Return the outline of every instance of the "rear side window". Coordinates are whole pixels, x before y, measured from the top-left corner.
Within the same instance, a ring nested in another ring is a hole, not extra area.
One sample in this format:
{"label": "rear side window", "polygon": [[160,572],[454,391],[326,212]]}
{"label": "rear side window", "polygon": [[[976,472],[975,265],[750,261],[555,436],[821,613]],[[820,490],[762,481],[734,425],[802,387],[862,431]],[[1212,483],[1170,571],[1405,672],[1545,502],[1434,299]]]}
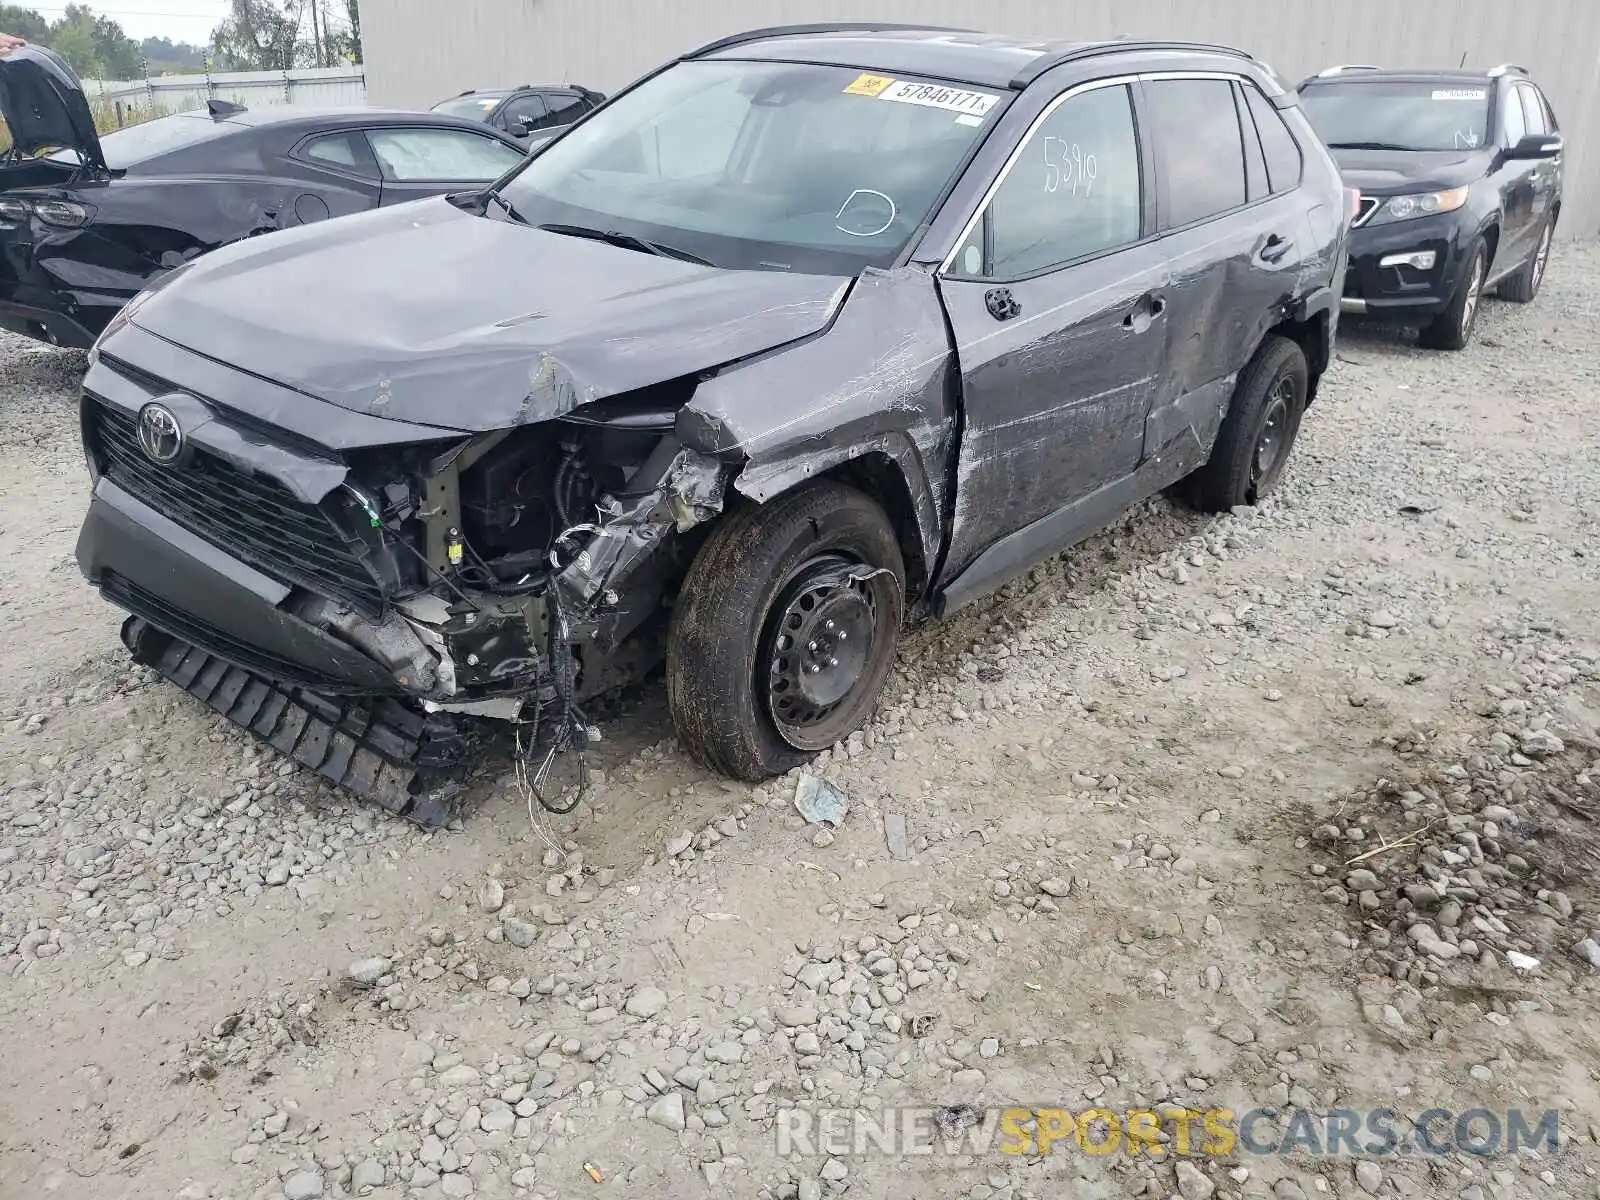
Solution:
{"label": "rear side window", "polygon": [[301,156],[313,162],[368,176],[373,174],[371,163],[358,134],[336,133],[315,138],[304,145],[300,151]]}
{"label": "rear side window", "polygon": [[994,196],[988,212],[990,250],[986,272],[981,245],[966,247],[958,259],[961,273],[1013,279],[1134,243],[1141,237],[1142,197],[1139,149],[1128,88],[1119,85],[1092,89],[1063,101],[1032,133]]}
{"label": "rear side window", "polygon": [[1299,144],[1276,108],[1252,82],[1244,81],[1241,85],[1266,161],[1270,187],[1274,194],[1290,191],[1299,186],[1302,177],[1303,161]]}
{"label": "rear side window", "polygon": [[1245,205],[1247,191],[1242,139],[1230,81],[1209,79],[1149,80],[1143,85],[1163,177],[1160,227],[1166,229],[1181,227]]}

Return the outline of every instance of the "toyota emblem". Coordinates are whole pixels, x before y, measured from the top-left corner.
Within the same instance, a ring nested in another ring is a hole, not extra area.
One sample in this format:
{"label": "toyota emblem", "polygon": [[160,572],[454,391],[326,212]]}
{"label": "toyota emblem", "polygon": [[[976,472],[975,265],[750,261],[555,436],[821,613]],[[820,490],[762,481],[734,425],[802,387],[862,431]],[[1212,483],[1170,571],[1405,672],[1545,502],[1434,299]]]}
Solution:
{"label": "toyota emblem", "polygon": [[161,465],[171,465],[180,457],[185,445],[184,433],[176,417],[168,408],[151,402],[141,409],[138,422],[138,438],[141,449],[150,460]]}

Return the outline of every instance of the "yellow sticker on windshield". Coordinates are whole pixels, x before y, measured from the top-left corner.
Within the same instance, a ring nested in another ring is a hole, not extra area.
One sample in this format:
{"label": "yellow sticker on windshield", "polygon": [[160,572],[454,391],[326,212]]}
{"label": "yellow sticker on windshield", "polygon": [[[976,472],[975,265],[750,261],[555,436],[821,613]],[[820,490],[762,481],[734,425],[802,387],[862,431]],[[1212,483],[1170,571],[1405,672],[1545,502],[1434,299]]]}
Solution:
{"label": "yellow sticker on windshield", "polygon": [[851,94],[872,97],[876,97],[895,82],[894,78],[865,73],[859,76],[848,86],[844,90],[844,94]]}

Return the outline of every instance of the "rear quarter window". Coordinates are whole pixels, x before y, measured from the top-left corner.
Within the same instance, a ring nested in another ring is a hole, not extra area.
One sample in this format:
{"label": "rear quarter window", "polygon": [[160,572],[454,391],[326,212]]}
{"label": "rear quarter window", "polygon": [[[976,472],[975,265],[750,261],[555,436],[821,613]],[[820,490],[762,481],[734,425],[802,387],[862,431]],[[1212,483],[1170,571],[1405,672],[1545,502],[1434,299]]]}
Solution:
{"label": "rear quarter window", "polygon": [[1299,144],[1276,108],[1252,82],[1245,81],[1241,84],[1265,156],[1271,191],[1275,194],[1292,190],[1300,184],[1303,170],[1303,160]]}

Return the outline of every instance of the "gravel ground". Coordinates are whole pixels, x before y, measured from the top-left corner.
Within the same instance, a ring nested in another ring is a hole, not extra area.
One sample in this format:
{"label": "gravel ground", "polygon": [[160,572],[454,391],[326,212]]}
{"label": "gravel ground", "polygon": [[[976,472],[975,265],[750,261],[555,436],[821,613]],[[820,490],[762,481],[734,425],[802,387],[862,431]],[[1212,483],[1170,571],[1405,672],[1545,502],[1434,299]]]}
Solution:
{"label": "gravel ground", "polygon": [[[658,686],[630,693],[606,728],[597,801],[569,818],[536,817],[510,776],[486,780],[463,829],[428,834],[338,799],[123,659],[114,614],[81,584],[70,554],[86,491],[72,398],[82,357],[3,338],[0,372],[0,654],[0,1026],[13,1034],[0,1075],[0,1196],[251,1198],[634,1195],[1076,1197],[1597,1197],[1600,1049],[1593,1018],[1600,940],[1593,813],[1600,776],[1600,421],[1600,247],[1562,247],[1534,306],[1488,305],[1468,353],[1426,354],[1391,336],[1349,327],[1279,495],[1263,508],[1207,521],[1161,499],[995,598],[910,636],[879,721],[814,769],[850,800],[838,830],[805,825],[791,778],[750,789],[699,772],[670,739]],[[786,1109],[939,1106],[954,1129],[968,1106],[1393,1108],[1404,1121],[1430,1107],[1561,1110],[1556,1148],[1493,1156],[1173,1155],[1081,1153],[1068,1139],[1043,1155],[895,1155],[778,1144]]]}

